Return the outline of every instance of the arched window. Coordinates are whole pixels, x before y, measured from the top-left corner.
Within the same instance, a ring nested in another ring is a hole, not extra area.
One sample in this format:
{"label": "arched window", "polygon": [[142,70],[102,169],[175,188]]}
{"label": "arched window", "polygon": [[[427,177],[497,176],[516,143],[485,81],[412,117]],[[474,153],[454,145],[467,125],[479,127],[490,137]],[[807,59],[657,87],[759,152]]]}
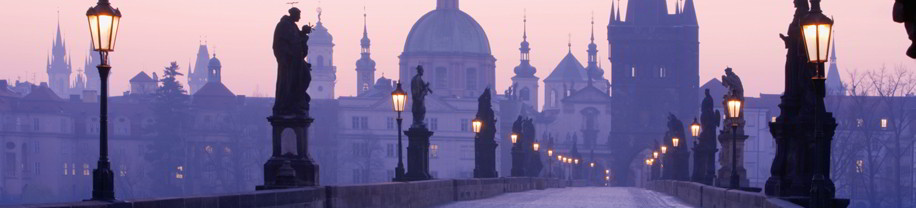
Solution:
{"label": "arched window", "polygon": [[529,88],[526,87],[521,90],[519,94],[519,98],[524,101],[529,101],[530,99],[530,92]]}
{"label": "arched window", "polygon": [[324,60],[323,56],[319,56],[321,55],[317,56],[316,61],[317,63],[316,64],[319,68],[323,68],[324,64]]}
{"label": "arched window", "polygon": [[659,77],[662,78],[666,77],[667,73],[666,68],[664,67],[660,67],[659,70]]}
{"label": "arched window", "polygon": [[557,104],[558,97],[559,95],[555,89],[552,89],[550,93],[550,100],[549,102],[551,106],[556,106]]}

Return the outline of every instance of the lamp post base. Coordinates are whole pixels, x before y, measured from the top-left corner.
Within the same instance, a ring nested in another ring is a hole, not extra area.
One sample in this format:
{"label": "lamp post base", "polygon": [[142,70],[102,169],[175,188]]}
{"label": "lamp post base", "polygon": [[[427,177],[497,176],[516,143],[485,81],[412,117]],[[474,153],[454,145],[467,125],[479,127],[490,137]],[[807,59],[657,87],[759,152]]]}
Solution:
{"label": "lamp post base", "polygon": [[99,161],[97,169],[93,170],[93,184],[92,197],[91,201],[103,201],[112,202],[116,201],[114,194],[114,173],[110,169],[110,163],[106,161]]}

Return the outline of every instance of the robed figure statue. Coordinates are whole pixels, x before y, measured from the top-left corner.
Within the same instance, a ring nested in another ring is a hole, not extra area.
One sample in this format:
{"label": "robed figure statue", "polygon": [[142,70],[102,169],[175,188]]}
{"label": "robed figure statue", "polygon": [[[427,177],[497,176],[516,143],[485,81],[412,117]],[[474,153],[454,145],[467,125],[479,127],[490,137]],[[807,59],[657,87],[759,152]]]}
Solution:
{"label": "robed figure statue", "polygon": [[278,69],[276,87],[276,98],[273,110],[274,115],[279,116],[304,116],[308,110],[308,104],[310,99],[306,91],[311,80],[310,69],[310,65],[305,61],[308,51],[308,35],[311,31],[311,26],[305,24],[300,31],[296,23],[300,20],[300,10],[294,7],[289,10],[289,15],[283,16],[275,28],[272,47],[277,63]]}
{"label": "robed figure statue", "polygon": [[424,121],[426,112],[425,99],[427,95],[432,93],[432,91],[429,87],[429,83],[424,81],[422,78],[424,71],[423,67],[418,65],[417,70],[417,74],[412,78],[411,83],[411,91],[413,98],[412,109],[413,119],[413,123],[411,128],[425,128],[426,125]]}

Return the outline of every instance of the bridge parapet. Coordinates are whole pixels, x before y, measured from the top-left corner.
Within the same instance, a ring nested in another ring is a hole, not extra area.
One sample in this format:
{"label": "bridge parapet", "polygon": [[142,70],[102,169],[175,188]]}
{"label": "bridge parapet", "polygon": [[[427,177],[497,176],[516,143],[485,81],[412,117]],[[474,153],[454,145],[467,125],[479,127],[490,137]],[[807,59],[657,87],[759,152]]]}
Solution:
{"label": "bridge parapet", "polygon": [[457,201],[474,200],[496,196],[504,193],[567,187],[570,182],[556,179],[512,177],[508,178],[472,179],[454,179],[407,182],[395,182],[371,184],[301,188],[277,190],[254,191],[241,193],[206,196],[198,196],[131,200],[118,203],[107,203],[94,201],[52,204],[28,205],[24,207],[46,208],[57,207],[80,208],[230,208],[253,207],[340,208],[385,207],[429,207]]}
{"label": "bridge parapet", "polygon": [[762,193],[756,192],[750,192],[738,190],[721,188],[693,182],[666,180],[657,180],[655,181],[650,181],[645,184],[644,188],[673,196],[691,205],[700,207],[725,208],[804,208],[790,202],[777,198],[768,197]]}

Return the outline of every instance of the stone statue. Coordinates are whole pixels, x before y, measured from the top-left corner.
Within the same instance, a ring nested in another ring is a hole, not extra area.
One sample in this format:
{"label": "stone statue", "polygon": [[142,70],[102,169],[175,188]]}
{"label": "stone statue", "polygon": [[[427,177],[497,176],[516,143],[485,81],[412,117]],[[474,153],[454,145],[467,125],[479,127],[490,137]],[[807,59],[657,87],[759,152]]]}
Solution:
{"label": "stone statue", "polygon": [[743,87],[742,83],[740,79],[732,70],[732,68],[726,68],[725,71],[726,75],[722,75],[722,85],[729,89],[729,95],[736,96],[740,99],[744,99],[743,92]]}
{"label": "stone statue", "polygon": [[722,118],[721,114],[719,110],[714,110],[714,102],[709,90],[710,89],[705,89],[705,97],[702,102],[701,107],[701,123],[703,124],[704,132],[708,130],[713,130],[708,132],[715,133],[714,131],[721,125],[720,118]]}
{"label": "stone statue", "polygon": [[276,88],[276,100],[273,109],[274,116],[305,116],[308,109],[310,99],[306,91],[311,80],[310,69],[310,65],[305,61],[308,51],[307,42],[309,38],[308,34],[311,32],[311,26],[306,25],[300,30],[296,24],[300,19],[300,10],[296,7],[289,9],[289,15],[283,16],[276,26],[274,33],[272,48],[276,59],[278,68]]}
{"label": "stone statue", "polygon": [[417,74],[412,78],[411,85],[411,93],[413,97],[412,109],[413,117],[413,123],[411,128],[425,128],[425,121],[424,123],[426,113],[425,98],[427,95],[432,93],[432,91],[429,87],[430,84],[428,82],[424,82],[422,78],[424,71],[422,66],[417,66]]}
{"label": "stone statue", "polygon": [[481,129],[481,134],[489,135],[496,132],[496,122],[495,113],[492,108],[492,99],[490,91],[490,88],[486,88],[482,95],[478,99],[478,109],[477,118],[484,122]]}
{"label": "stone statue", "polygon": [[678,119],[675,115],[669,113],[667,126],[668,126],[669,133],[670,132],[676,136],[680,138],[685,138],[684,135],[684,126],[682,121]]}
{"label": "stone statue", "polygon": [[911,43],[905,54],[911,58],[916,58],[916,2],[909,0],[896,0],[893,6],[892,15],[893,21],[899,23],[903,23],[909,39],[910,39]]}

